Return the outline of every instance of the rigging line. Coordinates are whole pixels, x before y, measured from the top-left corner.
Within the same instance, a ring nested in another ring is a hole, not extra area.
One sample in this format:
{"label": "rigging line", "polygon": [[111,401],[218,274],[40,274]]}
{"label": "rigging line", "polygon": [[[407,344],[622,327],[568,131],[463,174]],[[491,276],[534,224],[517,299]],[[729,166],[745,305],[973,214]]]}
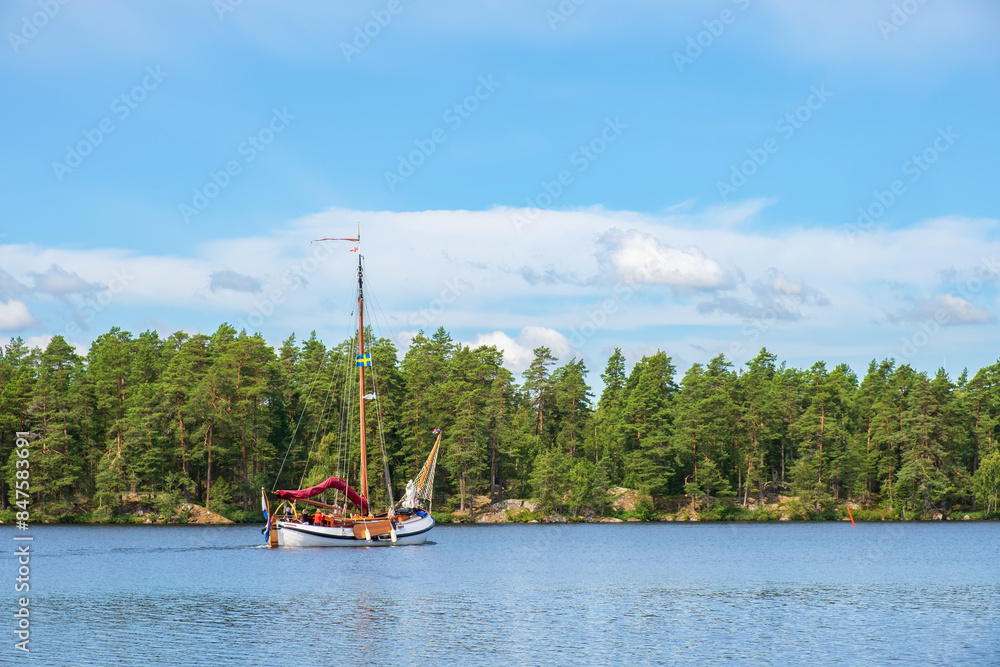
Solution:
{"label": "rigging line", "polygon": [[[325,362],[335,360],[336,347],[324,351],[324,364],[332,371],[323,405],[318,417],[315,434],[312,441],[314,447],[318,448],[320,443],[327,432],[326,428],[329,420],[329,406],[337,381],[338,367],[336,363],[330,364]],[[299,486],[300,490],[308,473],[312,451],[312,446],[307,452],[307,456]],[[311,391],[323,379],[322,373],[318,371],[310,388]]]}
{"label": "rigging line", "polygon": [[[389,464],[385,440],[385,428],[383,410],[383,403],[379,398],[377,387],[378,381],[376,368],[374,363],[372,367],[373,381],[373,387],[375,387],[375,399],[380,450],[382,455],[384,476],[390,505],[394,504],[394,500],[391,485],[391,478],[389,472]],[[380,303],[365,274],[365,282],[370,296],[374,299],[382,318],[382,322],[389,331],[394,341],[395,335],[390,326],[387,317],[381,307]],[[380,320],[372,314],[371,320],[376,328]]]}
{"label": "rigging line", "polygon": [[[306,406],[308,403],[308,399],[314,387],[314,383],[309,383],[309,388],[307,392],[306,399],[302,404],[298,420],[292,433],[290,439],[274,482],[272,486],[272,494],[277,486],[282,472],[292,445],[295,441],[296,436],[301,425],[306,411]],[[292,371],[294,376],[294,365]],[[320,365],[322,367],[322,359]]]}
{"label": "rigging line", "polygon": [[391,336],[393,341],[397,340],[396,334],[394,332],[385,313],[381,306],[376,293],[375,293],[368,282],[366,276],[365,280],[368,288],[368,292],[374,300],[382,317],[382,319]]}
{"label": "rigging line", "polygon": [[351,453],[350,446],[353,434],[354,397],[353,386],[354,379],[356,344],[357,336],[355,332],[351,338],[344,341],[340,344],[339,349],[343,371],[341,385],[341,396],[338,420],[339,433],[337,442],[336,467],[337,474],[346,482],[350,484],[353,477],[351,473]]}
{"label": "rigging line", "polygon": [[[311,395],[312,391],[319,383],[321,376],[323,367],[326,363],[327,359],[327,352],[324,348],[323,356],[310,384],[310,390],[309,394]],[[306,451],[306,460],[303,467],[303,472],[297,488],[301,489],[308,469],[311,452],[311,448]],[[308,395],[303,407],[304,413],[308,408]],[[322,421],[322,411],[319,418],[320,424]],[[320,428],[318,424],[317,430]]]}
{"label": "rigging line", "polygon": [[342,367],[341,396],[339,416],[339,428],[337,448],[336,467],[337,475],[343,479],[349,484],[352,478],[350,474],[349,445],[351,441],[352,408],[351,393],[353,380],[352,375],[352,364],[355,348],[354,343],[356,333],[349,341],[345,341],[340,344],[342,355]]}
{"label": "rigging line", "polygon": [[[333,393],[333,387],[336,377],[336,367],[334,366],[333,370],[334,372],[328,387],[322,410],[320,412],[315,435],[313,441],[318,448],[326,434],[326,424],[328,419],[327,415],[329,411],[330,400]],[[307,452],[307,459],[303,471],[302,480],[300,480],[299,488],[301,488],[308,471],[309,461],[311,457],[312,449]],[[327,350],[324,355],[332,355],[332,351]]]}
{"label": "rigging line", "polygon": [[[328,389],[323,406],[319,414],[315,434],[313,437],[314,446],[318,448],[321,443],[322,438],[326,436],[326,427],[329,417],[328,417],[330,401],[336,382],[337,367],[334,363],[332,370],[332,376],[328,385]],[[307,458],[299,485],[301,487],[308,472],[309,460],[311,457],[312,449],[307,451]],[[334,349],[324,350],[324,359],[332,358],[334,353]],[[321,378],[319,373],[317,373],[317,381]]]}
{"label": "rigging line", "polygon": [[[354,333],[352,337],[339,343],[336,348],[336,353],[339,360],[333,384],[331,386],[331,396],[334,388],[340,388],[337,416],[337,443],[334,464],[334,470],[336,475],[349,482],[349,475],[345,473],[346,467],[344,462],[345,440],[345,429],[348,423],[350,377],[353,358],[353,347]],[[339,491],[335,491],[335,498],[339,498]],[[353,327],[348,326],[348,330],[352,331]],[[354,319],[349,314],[348,319]]]}
{"label": "rigging line", "polygon": [[[375,293],[367,279],[367,274],[366,274],[365,281],[368,292],[375,301],[376,304],[382,317],[381,321],[389,331],[390,334],[394,343],[396,342],[396,335],[392,329],[387,317],[382,309],[377,297]],[[375,325],[379,324],[379,320],[373,316],[372,320]],[[398,419],[399,415],[395,414],[390,415]],[[377,405],[381,407],[381,405],[376,396]],[[384,441],[384,432],[382,435]]]}
{"label": "rigging line", "polygon": [[[317,449],[326,433],[326,426],[328,418],[327,414],[333,389],[332,383],[334,379],[331,379],[323,404],[318,416],[315,434],[312,441]],[[312,452],[312,446],[307,452],[307,458],[299,484],[299,488],[301,488],[308,472],[309,462]],[[327,359],[332,357],[332,350],[324,350],[324,364]],[[316,385],[323,379],[321,374],[317,372]],[[336,372],[336,366],[334,366],[332,371]]]}
{"label": "rigging line", "polygon": [[385,432],[382,408],[382,403],[379,397],[378,380],[378,374],[374,363],[372,367],[373,390],[376,413],[379,441],[383,462],[383,470],[388,497],[388,501],[390,506],[394,504],[394,499],[391,486],[391,478],[389,472],[388,458],[385,443]]}

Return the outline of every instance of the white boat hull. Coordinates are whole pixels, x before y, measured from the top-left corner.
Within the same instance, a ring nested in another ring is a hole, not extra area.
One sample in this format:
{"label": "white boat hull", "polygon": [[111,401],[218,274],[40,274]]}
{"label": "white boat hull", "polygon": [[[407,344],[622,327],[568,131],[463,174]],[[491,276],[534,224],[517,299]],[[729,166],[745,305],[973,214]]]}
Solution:
{"label": "white boat hull", "polygon": [[279,546],[298,547],[353,547],[417,545],[425,543],[429,532],[436,523],[429,513],[424,516],[412,518],[399,522],[394,522],[397,541],[393,542],[390,535],[375,536],[370,540],[355,538],[353,527],[334,527],[303,524],[291,521],[278,520],[275,522]]}

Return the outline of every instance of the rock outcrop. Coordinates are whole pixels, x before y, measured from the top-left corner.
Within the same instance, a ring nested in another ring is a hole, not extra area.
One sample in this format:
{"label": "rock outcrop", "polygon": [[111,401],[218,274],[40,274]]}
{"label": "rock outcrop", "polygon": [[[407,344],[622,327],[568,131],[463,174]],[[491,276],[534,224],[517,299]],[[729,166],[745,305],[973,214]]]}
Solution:
{"label": "rock outcrop", "polygon": [[234,522],[199,505],[189,503],[181,505],[178,511],[182,516],[187,513],[187,523],[192,524],[232,524]]}

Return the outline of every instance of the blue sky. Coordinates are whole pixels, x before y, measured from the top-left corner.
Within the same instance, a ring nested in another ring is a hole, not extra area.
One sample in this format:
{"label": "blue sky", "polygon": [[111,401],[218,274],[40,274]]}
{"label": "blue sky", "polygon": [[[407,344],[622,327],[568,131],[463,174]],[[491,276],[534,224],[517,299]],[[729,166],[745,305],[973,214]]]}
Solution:
{"label": "blue sky", "polygon": [[224,321],[260,331],[273,343],[314,330],[331,344],[347,336],[352,261],[344,246],[317,257],[311,238],[350,235],[358,222],[382,331],[404,348],[415,331],[443,326],[462,342],[499,344],[513,370],[522,370],[534,345],[549,345],[562,360],[582,356],[596,377],[617,345],[631,362],[662,348],[683,368],[722,353],[739,365],[764,346],[794,366],[846,362],[862,374],[870,360],[892,357],[923,370],[977,368],[995,361],[1000,265],[997,206],[1000,6],[985,0],[628,2],[238,2],[73,2],[17,0],[0,7],[4,139],[0,146],[0,333],[41,345],[58,333],[83,349],[113,325],[129,330],[212,332]]}

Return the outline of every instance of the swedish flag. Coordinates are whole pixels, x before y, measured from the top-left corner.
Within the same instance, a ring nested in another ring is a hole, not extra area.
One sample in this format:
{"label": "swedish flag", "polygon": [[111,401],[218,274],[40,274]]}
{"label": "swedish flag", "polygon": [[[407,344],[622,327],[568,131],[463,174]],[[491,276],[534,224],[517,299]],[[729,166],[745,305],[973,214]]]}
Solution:
{"label": "swedish flag", "polygon": [[356,356],[356,367],[364,367],[371,366],[371,357],[369,353],[364,353]]}

